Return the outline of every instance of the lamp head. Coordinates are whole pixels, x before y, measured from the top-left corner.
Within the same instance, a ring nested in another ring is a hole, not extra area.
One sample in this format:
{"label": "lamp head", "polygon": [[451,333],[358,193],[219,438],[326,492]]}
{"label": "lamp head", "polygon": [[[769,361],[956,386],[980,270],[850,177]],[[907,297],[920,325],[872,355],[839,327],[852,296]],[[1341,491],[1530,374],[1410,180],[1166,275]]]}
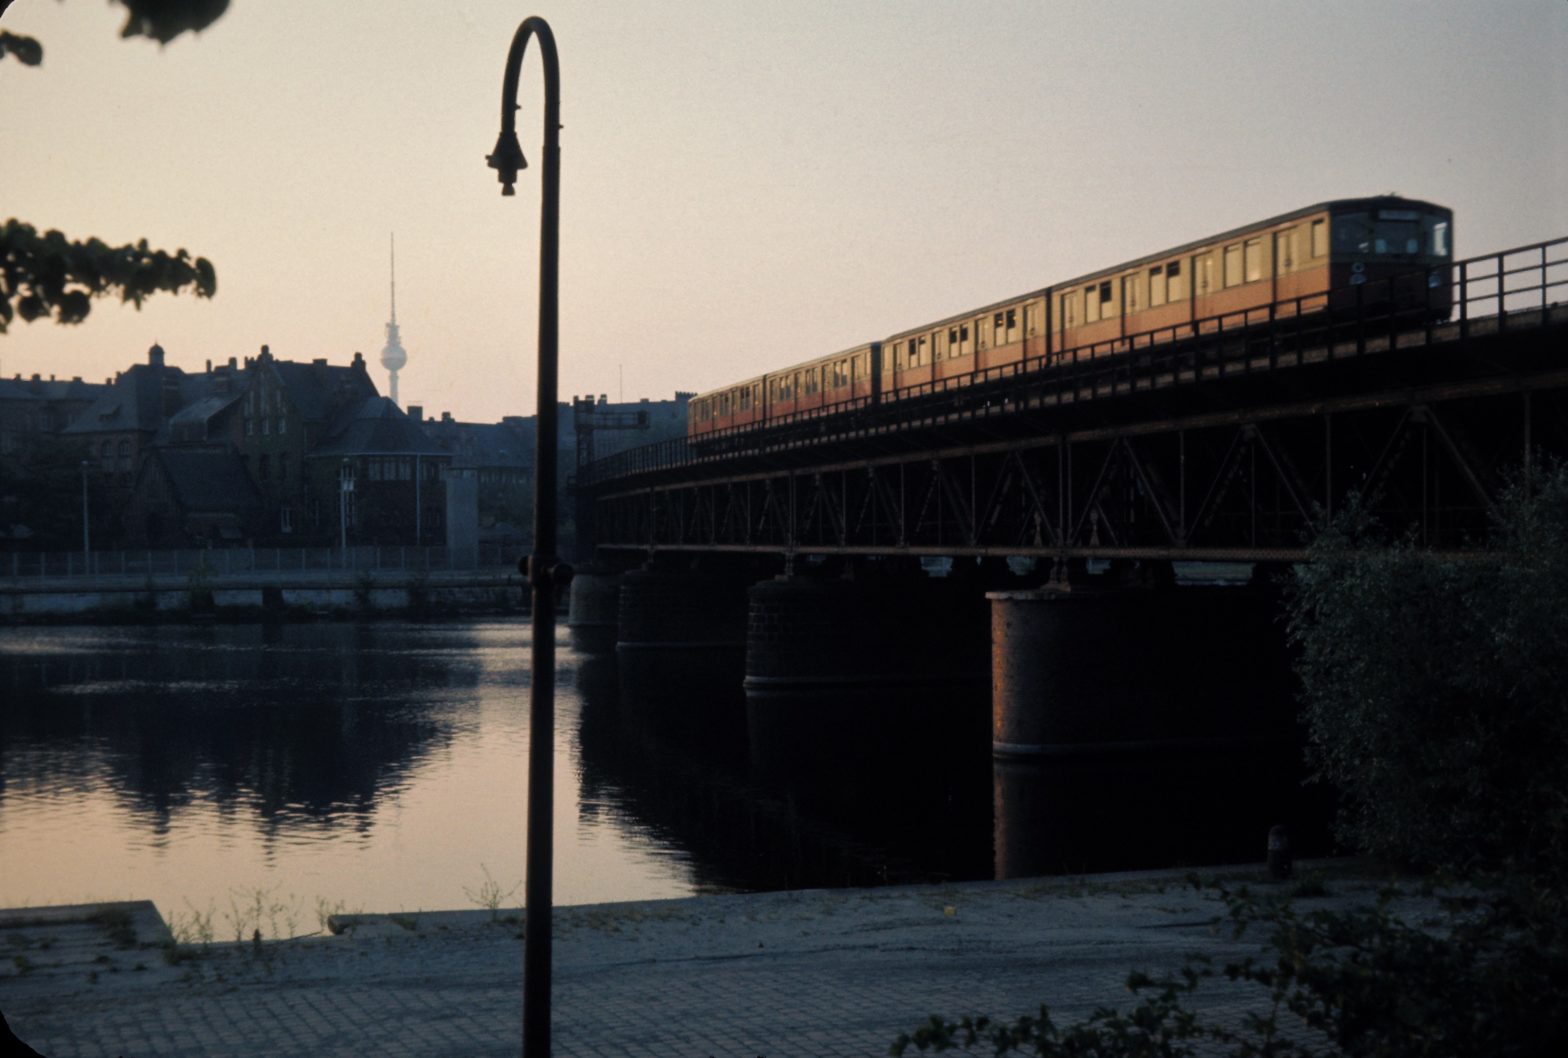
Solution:
{"label": "lamp head", "polygon": [[503,129],[500,134],[494,152],[487,156],[487,164],[498,171],[499,179],[503,186],[502,195],[509,196],[514,195],[514,186],[518,172],[526,167],[526,162],[514,129]]}

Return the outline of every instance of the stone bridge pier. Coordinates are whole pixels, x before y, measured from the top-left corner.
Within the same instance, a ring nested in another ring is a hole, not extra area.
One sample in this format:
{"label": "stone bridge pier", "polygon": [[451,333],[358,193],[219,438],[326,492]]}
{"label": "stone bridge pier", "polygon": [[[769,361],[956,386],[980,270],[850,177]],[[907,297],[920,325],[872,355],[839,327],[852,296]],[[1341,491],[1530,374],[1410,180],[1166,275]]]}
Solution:
{"label": "stone bridge pier", "polygon": [[984,760],[989,647],[984,573],[970,564],[947,577],[928,577],[915,561],[883,559],[834,564],[754,584],[749,591],[744,682],[749,750],[754,774],[765,779],[836,780],[893,773],[914,779],[963,758]]}
{"label": "stone bridge pier", "polygon": [[1265,569],[1244,586],[1176,585],[1168,569],[1154,566],[1129,577],[1123,569],[1088,577],[1080,571],[1036,589],[991,592],[993,845],[997,877],[1020,877],[1073,869],[1075,856],[1128,868],[1155,862],[1205,862],[1254,837],[1260,844],[1270,825],[1318,813],[1301,790],[1292,687],[1274,569]]}

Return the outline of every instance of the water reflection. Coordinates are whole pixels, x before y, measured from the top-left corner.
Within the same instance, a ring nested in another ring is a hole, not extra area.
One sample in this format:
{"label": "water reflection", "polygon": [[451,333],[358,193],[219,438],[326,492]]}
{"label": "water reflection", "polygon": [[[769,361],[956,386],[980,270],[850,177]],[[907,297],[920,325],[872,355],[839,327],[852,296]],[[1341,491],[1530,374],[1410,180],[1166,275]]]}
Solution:
{"label": "water reflection", "polygon": [[[527,731],[526,624],[499,620],[434,624],[388,622],[0,630],[0,905],[133,897],[156,899],[165,911],[226,904],[232,892],[269,888],[371,911],[464,906],[487,875],[506,888],[522,879]],[[557,700],[556,901],[563,903],[676,896],[698,891],[859,885],[1256,859],[1269,824],[1294,821],[1310,848],[1314,807],[1300,799],[1290,754],[1213,760],[992,764],[985,688],[914,689],[896,693],[746,697],[739,687],[695,697],[672,680],[631,680],[614,655],[561,650]]]}
{"label": "water reflection", "polygon": [[[298,823],[363,832],[372,825],[371,812],[378,799],[405,784],[411,769],[438,747],[449,744],[455,728],[472,720],[473,702],[447,692],[475,687],[472,641],[424,651],[386,642],[374,627],[359,625],[244,625],[187,629],[137,628],[52,635],[49,630],[21,633],[2,646],[7,707],[0,716],[0,797],[17,786],[39,791],[82,783],[87,772],[116,791],[118,801],[157,835],[167,834],[173,814],[201,800],[227,813],[243,803],[269,836]],[[451,708],[431,707],[445,697],[455,698]]]}

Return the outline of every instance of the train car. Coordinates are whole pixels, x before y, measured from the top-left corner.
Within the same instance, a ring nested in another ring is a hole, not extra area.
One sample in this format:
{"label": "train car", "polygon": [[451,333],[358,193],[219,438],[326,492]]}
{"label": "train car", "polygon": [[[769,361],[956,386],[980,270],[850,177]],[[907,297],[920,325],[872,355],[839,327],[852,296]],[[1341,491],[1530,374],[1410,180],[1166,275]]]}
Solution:
{"label": "train car", "polygon": [[1042,291],[976,309],[890,336],[882,342],[881,391],[890,395],[900,391],[918,392],[959,383],[977,373],[1040,358],[1047,352],[1046,297]]}
{"label": "train car", "polygon": [[1071,279],[1044,289],[931,322],[843,352],[821,357],[694,398],[688,435],[695,440],[718,430],[754,427],[904,399],[939,388],[966,385],[994,370],[1047,368],[1063,359],[1108,356],[1182,337],[1286,317],[1327,312],[1327,320],[1393,312],[1415,323],[1446,318],[1451,310],[1452,210],[1428,202],[1389,195],[1320,203]]}
{"label": "train car", "polygon": [[753,426],[765,421],[765,376],[758,377],[699,394],[688,401],[688,437],[694,439],[715,432]]}
{"label": "train car", "polygon": [[1186,333],[1324,310],[1342,314],[1395,309],[1429,319],[1446,318],[1452,306],[1448,267],[1452,252],[1452,212],[1444,207],[1393,195],[1322,203],[1070,280],[1052,288],[1052,353],[1089,349],[1093,355],[1111,354],[1138,344],[1155,343]]}
{"label": "train car", "polygon": [[807,415],[820,415],[862,406],[876,398],[878,386],[874,368],[880,343],[873,342],[818,358],[766,376],[768,421],[785,421]]}

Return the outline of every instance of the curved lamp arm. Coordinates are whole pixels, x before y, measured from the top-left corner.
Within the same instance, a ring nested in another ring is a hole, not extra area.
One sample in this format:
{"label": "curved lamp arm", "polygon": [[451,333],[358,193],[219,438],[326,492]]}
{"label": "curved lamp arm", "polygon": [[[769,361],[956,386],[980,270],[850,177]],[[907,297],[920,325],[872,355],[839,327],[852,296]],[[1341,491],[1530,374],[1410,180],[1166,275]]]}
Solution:
{"label": "curved lamp arm", "polygon": [[501,130],[495,149],[486,159],[489,166],[498,170],[498,177],[503,186],[502,195],[513,196],[517,173],[528,166],[516,136],[515,123],[521,66],[530,36],[538,38],[544,66],[545,88],[545,112],[544,116],[547,175],[551,156],[555,156],[558,165],[559,137],[559,64],[553,33],[542,18],[533,15],[521,23],[513,38],[506,63],[501,100]]}

